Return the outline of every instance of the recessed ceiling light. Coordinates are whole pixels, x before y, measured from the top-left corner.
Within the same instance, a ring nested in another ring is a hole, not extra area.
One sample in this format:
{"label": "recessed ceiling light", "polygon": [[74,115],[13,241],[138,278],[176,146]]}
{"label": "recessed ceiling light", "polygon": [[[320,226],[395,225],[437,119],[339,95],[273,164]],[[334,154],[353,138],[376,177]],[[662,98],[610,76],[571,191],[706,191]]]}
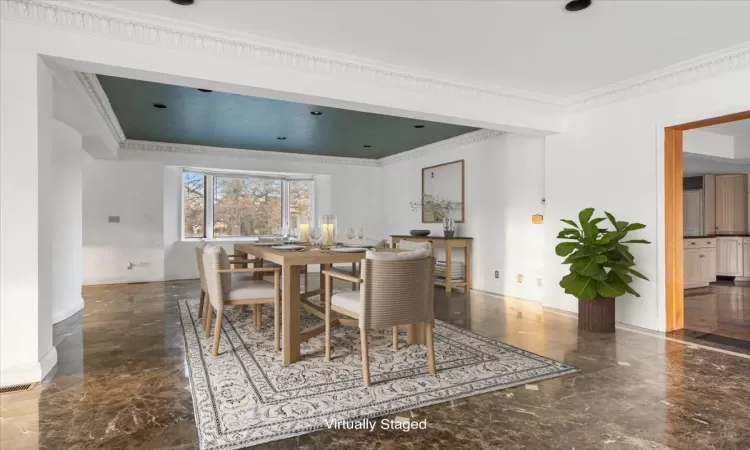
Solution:
{"label": "recessed ceiling light", "polygon": [[189,6],[194,4],[194,0],[169,0],[173,3],[182,6]]}
{"label": "recessed ceiling light", "polygon": [[281,136],[277,137],[277,140],[286,140],[286,137],[284,136]]}
{"label": "recessed ceiling light", "polygon": [[166,105],[159,103],[155,103],[154,102],[153,107],[160,109],[166,109],[167,107]]}
{"label": "recessed ceiling light", "polygon": [[571,12],[575,12],[583,10],[587,8],[591,5],[592,1],[590,0],[573,0],[566,4],[565,9]]}
{"label": "recessed ceiling light", "polygon": [[213,90],[201,88],[199,88],[197,89],[201,92],[209,93],[214,91]]}
{"label": "recessed ceiling light", "polygon": [[311,111],[310,114],[315,116],[319,116],[323,114],[321,111]]}
{"label": "recessed ceiling light", "polygon": [[423,128],[426,126],[424,125],[414,125],[414,128]]}
{"label": "recessed ceiling light", "polygon": [[371,145],[363,145],[364,148],[370,148],[373,146]]}

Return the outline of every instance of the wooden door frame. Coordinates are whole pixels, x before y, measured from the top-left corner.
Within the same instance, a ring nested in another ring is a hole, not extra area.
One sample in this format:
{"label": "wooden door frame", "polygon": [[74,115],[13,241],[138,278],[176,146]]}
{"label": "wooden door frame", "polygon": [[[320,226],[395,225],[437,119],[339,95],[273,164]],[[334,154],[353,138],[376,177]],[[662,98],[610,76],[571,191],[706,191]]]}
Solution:
{"label": "wooden door frame", "polygon": [[683,229],[683,209],[682,186],[683,170],[683,131],[750,118],[750,110],[717,117],[666,127],[664,141],[665,183],[665,268],[666,300],[666,330],[671,331],[684,328]]}

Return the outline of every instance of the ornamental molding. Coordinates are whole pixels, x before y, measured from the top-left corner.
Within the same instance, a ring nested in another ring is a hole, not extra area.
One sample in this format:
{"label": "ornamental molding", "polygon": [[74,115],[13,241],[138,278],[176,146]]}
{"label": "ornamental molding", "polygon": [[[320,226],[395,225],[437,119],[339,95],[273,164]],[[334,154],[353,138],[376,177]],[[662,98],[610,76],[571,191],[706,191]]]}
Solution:
{"label": "ornamental molding", "polygon": [[[540,107],[555,108],[562,112],[575,112],[652,93],[750,67],[750,42],[696,58],[618,83],[565,98],[490,85],[483,86],[464,81],[447,79],[444,75],[421,72],[380,62],[262,38],[244,33],[232,32],[173,19],[134,12],[86,0],[0,0],[0,17],[34,24],[148,45],[154,45],[174,49],[194,51],[214,56],[240,59],[253,63],[270,65],[300,71],[438,95],[451,95],[476,99],[501,101],[511,99],[527,101]],[[122,142],[117,122],[105,119],[113,134]],[[97,109],[102,108],[108,115],[107,102],[96,103]]]}
{"label": "ornamental molding", "polygon": [[79,87],[96,109],[96,110],[105,123],[116,142],[119,144],[126,140],[125,135],[114,112],[106,94],[95,74],[80,72],[75,72],[75,78]]}
{"label": "ornamental molding", "polygon": [[502,131],[485,129],[481,129],[476,131],[471,132],[441,141],[430,144],[407,151],[379,159],[380,165],[385,166],[404,161],[441,153],[447,151],[474,143],[490,139],[506,134]]}
{"label": "ornamental molding", "polygon": [[130,150],[174,154],[182,154],[212,156],[218,156],[259,160],[312,163],[333,164],[355,166],[368,166],[375,167],[380,166],[379,160],[373,159],[342,157],[269,151],[240,149],[171,143],[165,143],[149,141],[133,140],[127,139],[120,146],[120,150]]}
{"label": "ornamental molding", "polygon": [[653,72],[618,83],[567,98],[564,103],[568,112],[580,111],[607,104],[621,101],[657,92],[703,80],[743,69],[750,68],[750,41],[689,60]]}
{"label": "ornamental molding", "polygon": [[278,66],[293,70],[317,73],[329,76],[351,79],[386,86],[439,94],[450,94],[481,99],[517,99],[548,106],[560,106],[560,98],[497,86],[481,86],[461,80],[449,80],[443,75],[428,73],[344,54],[317,49],[264,38],[245,33],[234,32],[165,17],[149,15],[86,0],[0,0],[0,17],[83,33],[124,40],[140,44],[164,46],[175,49],[197,51],[215,56],[237,58],[256,63]]}

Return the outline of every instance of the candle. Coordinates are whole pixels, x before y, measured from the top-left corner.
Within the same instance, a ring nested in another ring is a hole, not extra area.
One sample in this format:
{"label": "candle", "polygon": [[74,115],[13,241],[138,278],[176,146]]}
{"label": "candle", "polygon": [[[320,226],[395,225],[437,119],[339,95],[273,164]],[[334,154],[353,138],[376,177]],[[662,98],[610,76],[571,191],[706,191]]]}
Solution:
{"label": "candle", "polygon": [[323,245],[332,246],[335,242],[335,224],[322,224],[323,240]]}
{"label": "candle", "polygon": [[299,225],[299,240],[304,243],[308,243],[310,240],[310,227],[309,223],[303,223]]}

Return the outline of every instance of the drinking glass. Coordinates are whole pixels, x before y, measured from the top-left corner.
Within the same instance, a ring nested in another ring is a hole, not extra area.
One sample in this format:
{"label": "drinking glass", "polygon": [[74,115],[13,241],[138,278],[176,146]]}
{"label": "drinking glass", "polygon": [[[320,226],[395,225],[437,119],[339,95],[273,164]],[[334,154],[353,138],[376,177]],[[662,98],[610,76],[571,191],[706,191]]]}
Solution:
{"label": "drinking glass", "polygon": [[364,229],[360,227],[361,228],[357,228],[357,236],[360,241],[360,246],[363,246],[364,244]]}
{"label": "drinking glass", "polygon": [[310,235],[313,245],[316,245],[321,238],[322,236],[322,230],[321,228],[316,226],[317,227],[311,227],[310,230]]}
{"label": "drinking glass", "polygon": [[351,242],[355,237],[355,232],[354,228],[347,228],[345,229],[345,233],[347,240],[347,244],[350,244],[351,246]]}

